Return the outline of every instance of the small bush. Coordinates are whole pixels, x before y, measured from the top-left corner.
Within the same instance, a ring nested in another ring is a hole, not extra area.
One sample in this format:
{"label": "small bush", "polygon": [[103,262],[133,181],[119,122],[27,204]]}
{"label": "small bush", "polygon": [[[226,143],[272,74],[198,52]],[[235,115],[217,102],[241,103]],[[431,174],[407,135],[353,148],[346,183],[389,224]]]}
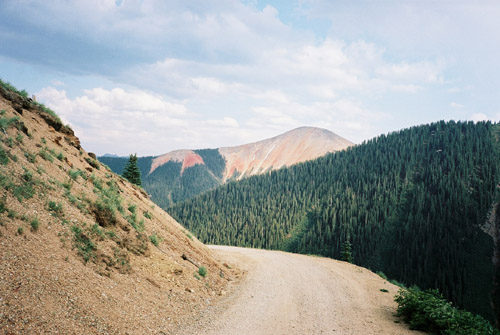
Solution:
{"label": "small bush", "polygon": [[76,181],[78,177],[82,175],[82,171],[77,169],[75,170],[72,169],[68,171],[68,173],[71,179],[75,181]]}
{"label": "small bush", "polygon": [[18,133],[16,137],[16,141],[21,144],[23,143],[23,139],[24,139],[23,135],[20,133]]}
{"label": "small bush", "polygon": [[202,277],[205,277],[207,274],[207,270],[204,266],[200,266],[198,270],[198,274]]}
{"label": "small bush", "polygon": [[28,162],[33,163],[37,162],[36,161],[36,155],[34,154],[32,154],[28,152],[24,152],[24,155],[28,161]]}
{"label": "small bush", "polygon": [[130,212],[135,214],[136,212],[136,205],[129,205],[128,209]]}
{"label": "small bush", "polygon": [[4,149],[0,146],[0,163],[1,165],[5,165],[8,164],[9,160],[9,158],[7,154]]}
{"label": "small bush", "polygon": [[152,244],[156,246],[157,248],[160,242],[160,239],[156,234],[156,233],[154,234],[149,237]]}
{"label": "small bush", "polygon": [[85,235],[80,227],[73,225],[70,230],[74,233],[74,244],[78,250],[78,254],[82,257],[85,263],[86,263],[91,259],[95,258],[95,253],[96,247],[92,240],[87,236]]}
{"label": "small bush", "polygon": [[17,232],[18,235],[22,235],[24,231],[23,227],[18,227]]}
{"label": "small bush", "polygon": [[39,222],[37,218],[34,218],[30,223],[32,231],[38,231],[39,227]]}
{"label": "small bush", "polygon": [[57,154],[56,157],[58,160],[63,161],[65,157],[62,152],[61,152]]}
{"label": "small bush", "polygon": [[51,162],[53,162],[53,158],[50,153],[45,149],[47,148],[44,148],[39,151],[39,156],[43,158],[45,160]]}
{"label": "small bush", "polygon": [[500,333],[497,329],[493,328],[491,324],[480,316],[453,307],[451,303],[445,300],[438,290],[430,290],[422,291],[416,287],[406,289],[401,289],[395,299],[398,304],[397,315],[404,317],[405,321],[409,323],[411,329],[424,331],[439,335],[467,335],[471,334],[478,335],[499,335]]}
{"label": "small bush", "polygon": [[99,163],[95,160],[89,157],[86,157],[84,158],[87,163],[92,167],[97,169],[98,171],[100,168]]}
{"label": "small bush", "polygon": [[61,203],[57,203],[54,201],[49,201],[48,206],[48,210],[53,213],[53,215],[58,217],[62,215],[63,211],[62,205]]}
{"label": "small bush", "polygon": [[147,211],[143,212],[144,217],[148,219],[151,219],[152,218],[151,214]]}
{"label": "small bush", "polygon": [[379,271],[375,273],[385,280],[388,280],[388,277],[381,271]]}

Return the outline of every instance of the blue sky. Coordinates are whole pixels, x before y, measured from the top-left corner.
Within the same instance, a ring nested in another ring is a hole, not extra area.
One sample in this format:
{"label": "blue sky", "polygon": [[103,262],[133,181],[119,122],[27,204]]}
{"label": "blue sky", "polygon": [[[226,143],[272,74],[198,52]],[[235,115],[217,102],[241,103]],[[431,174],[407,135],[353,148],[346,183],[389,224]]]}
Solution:
{"label": "blue sky", "polygon": [[87,0],[83,1],[52,0],[2,0],[0,4],[0,78],[36,95],[38,100],[51,107],[73,128],[87,150],[97,153],[156,155],[177,149],[231,146],[267,138],[303,125],[326,128],[356,143],[379,135],[411,126],[441,120],[500,120],[500,2],[491,0],[468,1],[464,0],[379,0],[340,1],[324,0],[273,1],[246,0],[238,1]]}

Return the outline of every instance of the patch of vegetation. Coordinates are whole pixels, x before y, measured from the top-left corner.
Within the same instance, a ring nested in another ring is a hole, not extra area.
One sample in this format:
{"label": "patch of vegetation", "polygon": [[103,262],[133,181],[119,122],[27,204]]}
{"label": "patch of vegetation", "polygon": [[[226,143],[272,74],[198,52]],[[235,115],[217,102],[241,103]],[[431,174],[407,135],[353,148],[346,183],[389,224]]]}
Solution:
{"label": "patch of vegetation", "polygon": [[385,293],[389,292],[387,289],[383,288],[381,289],[380,290],[380,291]]}
{"label": "patch of vegetation", "polygon": [[18,227],[17,232],[18,235],[22,235],[24,232],[24,231],[23,227]]}
{"label": "patch of vegetation", "polygon": [[198,270],[198,274],[202,277],[205,277],[207,274],[207,270],[204,266],[200,266]]}
{"label": "patch of vegetation", "polygon": [[388,280],[388,278],[382,271],[378,271],[375,273],[385,280]]}
{"label": "patch of vegetation", "polygon": [[0,201],[0,214],[6,212],[4,211],[8,211],[8,210],[5,203],[3,199],[1,200]]}
{"label": "patch of vegetation", "polygon": [[86,157],[84,158],[87,163],[92,167],[97,169],[98,171],[100,168],[98,161],[95,160],[89,157]]}
{"label": "patch of vegetation", "polygon": [[70,169],[68,172],[69,175],[72,180],[76,181],[78,178],[78,177],[82,175],[82,171],[78,169]]}
{"label": "patch of vegetation", "polygon": [[35,190],[32,182],[26,182],[20,185],[14,185],[12,189],[12,192],[14,196],[20,202],[24,199],[29,199],[33,197],[35,193]]}
{"label": "patch of vegetation", "polygon": [[97,250],[96,246],[92,240],[84,233],[80,227],[73,225],[70,230],[74,233],[74,245],[77,249],[79,254],[83,259],[86,264],[90,259],[95,259],[95,251]]}
{"label": "patch of vegetation", "polygon": [[23,142],[24,136],[20,133],[18,133],[16,137],[16,141],[20,144],[24,143]]}
{"label": "patch of vegetation", "polygon": [[123,211],[121,204],[121,200],[119,194],[119,189],[114,181],[109,181],[105,184],[109,187],[104,187],[101,180],[94,175],[92,175],[91,178],[95,188],[94,192],[98,193],[99,197],[96,202],[92,204],[91,212],[93,212],[97,222],[100,226],[105,227],[116,224],[116,216],[115,211],[117,210],[121,212]]}
{"label": "patch of vegetation", "polygon": [[45,160],[51,162],[53,162],[53,158],[49,151],[48,151],[46,147],[42,149],[40,149],[39,153],[38,153],[40,157],[41,157]]}
{"label": "patch of vegetation", "polygon": [[3,165],[7,165],[9,161],[9,158],[5,150],[0,146],[0,164]]}
{"label": "patch of vegetation", "polygon": [[41,142],[44,144],[46,144],[46,139],[45,138],[41,138]]}
{"label": "patch of vegetation", "polygon": [[467,335],[471,334],[478,335],[499,335],[500,331],[494,328],[490,323],[480,316],[466,311],[457,309],[440,294],[438,290],[430,289],[422,292],[418,287],[413,287],[408,289],[401,289],[395,299],[398,304],[397,315],[403,317],[406,322],[410,324],[410,329],[419,330],[439,335],[449,335],[453,334],[460,335]]}
{"label": "patch of vegetation", "polygon": [[37,162],[36,161],[36,154],[32,154],[28,152],[24,152],[24,155],[28,161],[28,162],[33,163]]}
{"label": "patch of vegetation", "polygon": [[93,184],[99,191],[103,191],[103,184],[101,179],[99,178],[94,174],[92,174],[90,178]]}
{"label": "patch of vegetation", "polygon": [[62,161],[66,158],[65,157],[62,152],[61,152],[57,154],[56,157],[58,160]]}
{"label": "patch of vegetation", "polygon": [[48,209],[54,216],[58,217],[62,216],[63,212],[62,204],[54,201],[49,201],[48,204]]}
{"label": "patch of vegetation", "polygon": [[104,232],[100,227],[98,224],[94,224],[93,226],[92,224],[91,231],[92,235],[96,236],[99,240],[103,240],[107,237],[106,236]]}
{"label": "patch of vegetation", "polygon": [[144,217],[148,219],[152,219],[152,215],[147,211],[144,211],[143,213]]}
{"label": "patch of vegetation", "polygon": [[37,231],[38,231],[40,223],[39,222],[37,218],[36,217],[32,219],[30,223],[31,229],[31,230],[36,232]]}
{"label": "patch of vegetation", "polygon": [[152,244],[156,246],[157,247],[158,247],[160,242],[161,242],[161,240],[156,234],[155,232],[154,234],[149,237]]}
{"label": "patch of vegetation", "polygon": [[8,147],[11,148],[13,147],[14,143],[14,141],[12,137],[8,137],[5,141]]}
{"label": "patch of vegetation", "polygon": [[8,212],[7,217],[11,219],[14,219],[16,216],[16,212],[14,210],[10,210],[9,208]]}

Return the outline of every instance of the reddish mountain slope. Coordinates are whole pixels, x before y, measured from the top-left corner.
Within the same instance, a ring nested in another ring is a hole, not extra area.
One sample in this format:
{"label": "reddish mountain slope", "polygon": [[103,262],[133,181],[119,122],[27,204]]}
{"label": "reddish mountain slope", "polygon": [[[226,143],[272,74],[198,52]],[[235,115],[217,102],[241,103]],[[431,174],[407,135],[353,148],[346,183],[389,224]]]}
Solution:
{"label": "reddish mountain slope", "polygon": [[345,149],[353,144],[353,143],[327,130],[313,127],[301,127],[270,139],[240,146],[220,148],[219,151],[226,161],[226,170],[224,176],[224,181],[231,178],[236,174],[238,179],[272,170],[302,162],[320,157],[327,153]]}
{"label": "reddish mountain slope", "polygon": [[[345,149],[353,144],[353,143],[327,130],[313,127],[301,127],[275,137],[257,142],[238,146],[218,148],[219,152],[226,162],[225,170],[222,178],[222,182],[235,177],[242,178],[317,158],[331,152]],[[150,173],[167,162],[171,161],[183,163],[181,173],[186,169],[197,164],[205,164],[202,157],[191,150],[176,150],[155,158],[152,162]]]}

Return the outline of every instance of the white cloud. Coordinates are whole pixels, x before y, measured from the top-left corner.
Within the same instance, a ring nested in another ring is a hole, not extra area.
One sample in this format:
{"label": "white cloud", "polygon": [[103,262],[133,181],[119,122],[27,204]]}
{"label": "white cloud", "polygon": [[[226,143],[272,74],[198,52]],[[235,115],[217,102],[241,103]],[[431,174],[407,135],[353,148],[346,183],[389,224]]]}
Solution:
{"label": "white cloud", "polygon": [[465,107],[464,105],[454,102],[452,102],[450,103],[450,107],[451,107],[455,109],[461,109]]}
{"label": "white cloud", "polygon": [[488,120],[489,118],[488,116],[482,113],[475,113],[470,116],[470,119],[475,122],[484,121]]}

